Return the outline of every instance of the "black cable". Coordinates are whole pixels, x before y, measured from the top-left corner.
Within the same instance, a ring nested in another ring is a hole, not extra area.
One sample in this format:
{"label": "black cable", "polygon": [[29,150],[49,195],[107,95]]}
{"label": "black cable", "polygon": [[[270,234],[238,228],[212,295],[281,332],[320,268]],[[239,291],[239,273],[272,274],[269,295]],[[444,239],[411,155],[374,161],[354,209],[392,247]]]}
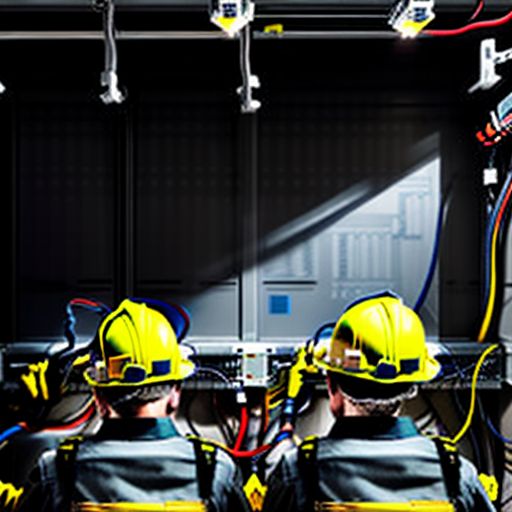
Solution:
{"label": "black cable", "polygon": [[442,429],[441,435],[448,435],[448,432],[444,423],[441,417],[427,393],[420,388],[419,394],[423,399],[429,408],[432,412],[438,428],[441,427]]}
{"label": "black cable", "polygon": [[502,509],[507,505],[512,502],[512,494],[505,499],[505,500],[500,503],[500,505]]}
{"label": "black cable", "polygon": [[414,423],[421,422],[425,421],[426,419],[431,420],[433,417],[432,411],[431,410],[427,408],[421,413],[417,416],[418,417],[413,418]]}
{"label": "black cable", "polygon": [[189,398],[184,408],[184,417],[188,427],[194,436],[198,437],[202,437],[198,430],[196,428],[193,424],[190,416],[190,412],[192,404],[194,400],[198,393],[194,393],[191,398]]}
{"label": "black cable", "polygon": [[480,436],[478,436],[486,450],[487,468],[487,472],[494,474],[500,481],[502,477],[502,468],[498,466],[498,455],[495,441],[493,436],[491,436],[489,430],[485,427],[486,423],[486,419],[488,415],[485,409],[480,395],[477,395],[477,399],[478,411],[481,420],[477,424],[480,432]]}
{"label": "black cable", "polygon": [[207,373],[215,377],[228,385],[229,389],[233,387],[233,383],[229,378],[226,373],[219,369],[207,366],[200,366],[196,368],[196,376],[201,373]]}
{"label": "black cable", "polygon": [[215,419],[218,425],[225,442],[228,446],[232,446],[235,442],[235,435],[225,416],[218,403],[216,399],[216,391],[212,388],[211,395],[212,409],[214,413]]}

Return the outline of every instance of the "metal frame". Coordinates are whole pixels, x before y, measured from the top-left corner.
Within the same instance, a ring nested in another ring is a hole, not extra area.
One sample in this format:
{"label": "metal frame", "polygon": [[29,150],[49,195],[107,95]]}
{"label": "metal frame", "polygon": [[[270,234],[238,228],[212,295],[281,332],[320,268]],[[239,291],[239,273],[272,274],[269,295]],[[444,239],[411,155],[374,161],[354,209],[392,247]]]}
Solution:
{"label": "metal frame", "polygon": [[[390,0],[324,0],[320,1],[310,0],[254,0],[257,8],[266,9],[334,9],[375,8],[390,8],[392,3]],[[38,8],[89,8],[92,0],[0,0],[0,8],[15,8],[19,10]],[[116,0],[116,6],[128,8],[136,7],[143,8],[160,8],[165,7],[178,8],[190,10],[208,6],[208,0]],[[436,5],[441,7],[462,9],[471,8],[475,3],[471,0],[436,0]],[[509,0],[486,0],[486,7],[507,9],[510,5]]]}

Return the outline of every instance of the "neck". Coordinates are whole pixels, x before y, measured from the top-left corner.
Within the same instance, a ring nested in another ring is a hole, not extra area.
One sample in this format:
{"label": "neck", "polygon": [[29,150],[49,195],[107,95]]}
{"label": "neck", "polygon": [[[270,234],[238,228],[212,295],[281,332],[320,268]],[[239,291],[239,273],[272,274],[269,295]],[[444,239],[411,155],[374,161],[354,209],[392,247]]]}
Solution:
{"label": "neck", "polygon": [[359,417],[368,416],[367,412],[362,408],[357,406],[347,399],[344,400],[344,405],[343,416],[348,417],[352,417],[357,416]]}
{"label": "neck", "polygon": [[[130,417],[137,418],[164,418],[169,417],[168,404],[168,398],[164,397],[158,400],[141,405],[137,410],[135,414]],[[121,417],[112,407],[108,407],[109,411],[109,418],[119,418]]]}

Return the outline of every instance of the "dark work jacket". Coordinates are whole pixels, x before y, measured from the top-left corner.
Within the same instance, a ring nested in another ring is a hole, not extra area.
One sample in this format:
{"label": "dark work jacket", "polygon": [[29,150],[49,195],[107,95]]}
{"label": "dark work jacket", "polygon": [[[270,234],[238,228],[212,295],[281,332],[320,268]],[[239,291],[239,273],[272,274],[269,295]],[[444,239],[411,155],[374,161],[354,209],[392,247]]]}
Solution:
{"label": "dark work jacket", "polygon": [[[69,495],[74,503],[112,503],[116,502],[143,503],[163,503],[175,501],[200,501],[196,457],[192,442],[178,434],[172,421],[167,418],[106,419],[97,434],[86,439],[80,443],[72,469],[74,475],[63,475],[57,470],[56,451],[44,452],[32,477],[33,485],[26,500],[22,504],[21,510],[29,512],[65,512],[69,510],[65,496]],[[232,460],[221,450],[217,450],[209,509],[216,512],[246,510],[238,473]]]}
{"label": "dark work jacket", "polygon": [[[406,417],[348,417],[338,419],[327,437],[318,439],[316,473],[315,477],[298,470],[298,450],[294,448],[285,454],[271,475],[264,508],[265,512],[306,511],[306,492],[313,492],[313,500],[336,502],[384,502],[393,503],[422,500],[433,501],[449,501],[437,448],[433,441],[419,434],[412,420]],[[467,460],[460,456],[460,509],[465,512],[492,512],[496,510],[480,485],[475,467]],[[312,477],[316,481],[310,486]]]}

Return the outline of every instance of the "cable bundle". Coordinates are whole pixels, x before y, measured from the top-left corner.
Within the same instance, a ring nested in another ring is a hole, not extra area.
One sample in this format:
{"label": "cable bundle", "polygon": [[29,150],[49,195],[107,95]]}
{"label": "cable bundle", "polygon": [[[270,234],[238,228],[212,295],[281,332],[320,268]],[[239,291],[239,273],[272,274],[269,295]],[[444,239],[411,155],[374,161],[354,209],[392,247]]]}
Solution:
{"label": "cable bundle", "polygon": [[485,305],[483,319],[478,336],[478,341],[482,342],[486,339],[493,315],[496,299],[497,277],[497,247],[500,240],[506,212],[511,200],[512,192],[512,168],[508,173],[504,184],[494,207],[487,226],[485,236],[485,252],[484,256],[485,268],[485,284],[484,303]]}
{"label": "cable bundle", "polygon": [[486,125],[484,129],[477,132],[476,136],[479,142],[483,144],[486,147],[490,147],[495,145],[512,132],[512,92],[498,104],[496,111],[491,111],[490,115],[491,119]]}

